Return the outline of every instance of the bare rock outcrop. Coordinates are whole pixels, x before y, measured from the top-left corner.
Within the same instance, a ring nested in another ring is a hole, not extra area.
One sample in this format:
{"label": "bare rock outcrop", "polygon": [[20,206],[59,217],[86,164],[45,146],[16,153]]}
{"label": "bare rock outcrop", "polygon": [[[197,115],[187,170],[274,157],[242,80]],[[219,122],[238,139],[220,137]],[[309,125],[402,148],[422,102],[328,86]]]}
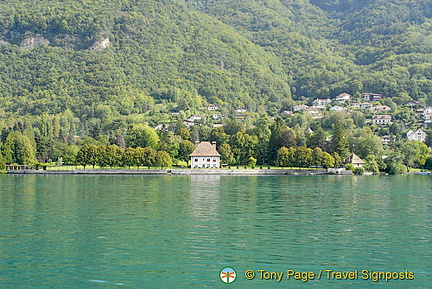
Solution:
{"label": "bare rock outcrop", "polygon": [[92,50],[99,51],[108,47],[112,44],[107,36],[106,38],[104,38],[95,42],[89,49]]}
{"label": "bare rock outcrop", "polygon": [[24,40],[20,43],[20,48],[23,50],[28,50],[36,48],[37,46],[44,45],[49,45],[50,43],[50,41],[40,35],[27,35]]}

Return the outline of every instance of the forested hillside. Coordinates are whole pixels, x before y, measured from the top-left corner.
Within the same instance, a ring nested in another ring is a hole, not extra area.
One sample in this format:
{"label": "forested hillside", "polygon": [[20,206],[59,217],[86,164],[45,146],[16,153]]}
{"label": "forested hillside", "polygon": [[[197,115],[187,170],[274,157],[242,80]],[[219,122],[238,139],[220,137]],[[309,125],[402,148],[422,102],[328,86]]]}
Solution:
{"label": "forested hillside", "polygon": [[432,102],[432,20],[432,0],[412,1],[335,1],[315,0],[229,1],[177,0],[155,1],[120,1],[100,0],[96,1],[9,1],[0,4],[0,50],[1,66],[0,78],[2,107],[8,112],[23,114],[59,113],[68,108],[81,117],[88,117],[95,105],[109,105],[114,112],[123,115],[146,112],[160,101],[180,109],[198,107],[203,102],[250,106],[257,110],[260,105],[270,106],[271,115],[291,104],[289,98],[330,97],[344,91],[354,94],[358,92],[375,92],[406,101],[410,97]]}
{"label": "forested hillside", "polygon": [[200,107],[202,101],[239,104],[265,104],[272,98],[291,98],[286,74],[277,58],[241,35],[238,31],[202,13],[188,9],[182,1],[107,1],[17,1],[13,4],[3,2],[0,7],[2,12],[0,29],[2,45],[0,49],[1,67],[0,83],[3,108],[8,112],[38,115],[44,112],[59,113],[68,108],[81,117],[88,117],[94,106],[109,105],[113,112],[125,115],[133,113],[143,113],[151,109],[154,102],[164,101],[185,110],[191,107]]}

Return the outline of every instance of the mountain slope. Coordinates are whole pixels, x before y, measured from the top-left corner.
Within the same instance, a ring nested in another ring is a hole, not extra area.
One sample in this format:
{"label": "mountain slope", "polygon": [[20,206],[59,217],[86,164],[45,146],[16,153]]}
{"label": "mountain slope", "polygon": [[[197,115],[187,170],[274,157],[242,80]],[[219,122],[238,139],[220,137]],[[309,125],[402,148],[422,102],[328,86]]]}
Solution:
{"label": "mountain slope", "polygon": [[31,2],[17,1],[12,5],[1,4],[2,14],[1,39],[0,58],[2,69],[0,80],[3,107],[12,112],[22,114],[38,114],[45,112],[55,113],[70,108],[81,116],[92,114],[93,106],[99,103],[111,105],[115,113],[126,114],[137,112],[145,112],[152,100],[176,103],[183,109],[200,106],[201,102],[218,102],[236,105],[260,105],[268,103],[270,98],[277,101],[290,98],[290,89],[287,83],[287,76],[276,57],[250,41],[230,27],[202,13],[188,9],[183,1],[106,1],[67,1],[51,6],[52,1],[34,7]]}
{"label": "mountain slope", "polygon": [[129,0],[35,1],[14,0],[0,3],[0,104],[5,116],[49,113],[53,114],[70,109],[81,118],[165,112],[174,107],[191,113],[199,110],[205,103],[220,103],[227,107],[246,106],[253,111],[267,111],[274,114],[293,105],[291,96],[296,100],[332,97],[342,92],[356,93],[367,92],[381,93],[400,104],[412,98],[432,104],[432,0],[378,0],[356,1],[316,0],[219,1],[213,0],[156,0],[136,1]]}

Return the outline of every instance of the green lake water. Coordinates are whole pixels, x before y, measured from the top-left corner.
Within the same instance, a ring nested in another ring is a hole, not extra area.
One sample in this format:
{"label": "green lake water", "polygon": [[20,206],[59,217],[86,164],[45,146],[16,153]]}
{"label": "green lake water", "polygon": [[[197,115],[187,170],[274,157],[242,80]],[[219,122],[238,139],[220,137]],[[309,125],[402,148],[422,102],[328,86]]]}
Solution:
{"label": "green lake water", "polygon": [[[0,288],[310,288],[432,288],[432,178],[428,176],[376,176],[353,177],[329,176],[63,176],[20,176],[2,175],[0,179]],[[414,280],[362,280],[361,270],[388,272],[413,272]],[[325,271],[318,281],[319,270],[360,271],[358,279],[342,280],[327,278]],[[225,284],[219,279],[220,270],[227,266],[234,267],[238,277],[233,284]],[[299,272],[313,272],[315,278],[306,282],[286,277],[287,269]],[[283,280],[261,280],[259,270],[284,273]],[[253,270],[257,274],[253,280],[245,279],[245,270]]]}

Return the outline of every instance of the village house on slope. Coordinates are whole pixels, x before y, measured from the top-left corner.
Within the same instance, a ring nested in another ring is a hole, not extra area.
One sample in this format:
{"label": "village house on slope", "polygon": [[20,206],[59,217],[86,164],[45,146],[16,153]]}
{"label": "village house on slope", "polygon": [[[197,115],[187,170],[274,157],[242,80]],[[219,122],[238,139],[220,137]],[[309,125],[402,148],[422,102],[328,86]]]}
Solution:
{"label": "village house on slope", "polygon": [[194,151],[190,154],[191,162],[191,168],[220,168],[220,161],[221,155],[217,152],[216,147],[216,142],[203,141],[203,142],[198,143]]}
{"label": "village house on slope", "polygon": [[412,141],[415,140],[422,142],[425,142],[427,137],[427,135],[423,130],[419,129],[415,131],[410,130],[407,132],[407,136],[408,140]]}

